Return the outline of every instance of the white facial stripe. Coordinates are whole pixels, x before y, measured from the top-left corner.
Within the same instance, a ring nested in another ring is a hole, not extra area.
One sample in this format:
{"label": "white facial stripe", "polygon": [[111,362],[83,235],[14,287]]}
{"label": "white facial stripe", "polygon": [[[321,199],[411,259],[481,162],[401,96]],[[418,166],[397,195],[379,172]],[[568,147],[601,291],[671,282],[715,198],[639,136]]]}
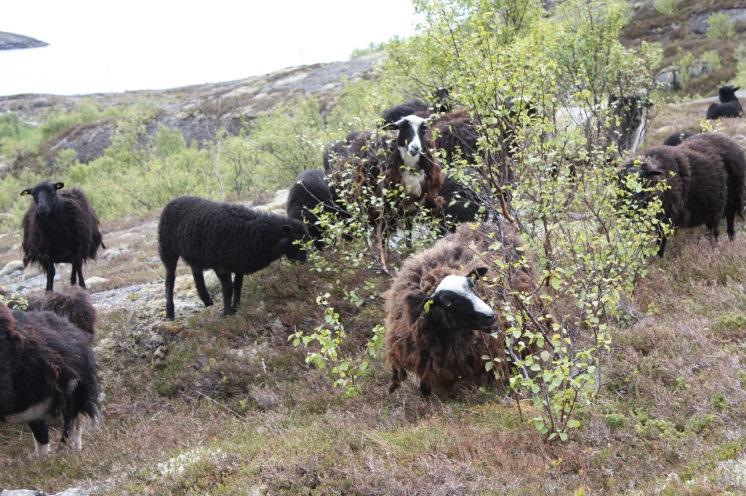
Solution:
{"label": "white facial stripe", "polygon": [[447,275],[440,283],[436,289],[435,293],[444,290],[452,291],[461,295],[472,302],[473,307],[476,312],[487,317],[493,317],[495,312],[469,288],[468,280],[465,276],[451,275]]}
{"label": "white facial stripe", "polygon": [[5,422],[12,424],[27,423],[31,421],[41,419],[48,414],[52,401],[51,397],[41,402],[31,406],[24,411],[5,416]]}

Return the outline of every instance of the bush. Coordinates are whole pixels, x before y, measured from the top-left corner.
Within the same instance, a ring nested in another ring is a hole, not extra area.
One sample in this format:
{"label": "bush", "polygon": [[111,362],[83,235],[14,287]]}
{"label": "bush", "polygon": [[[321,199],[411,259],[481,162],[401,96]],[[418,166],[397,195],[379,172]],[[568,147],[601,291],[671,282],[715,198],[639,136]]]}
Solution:
{"label": "bush", "polygon": [[706,65],[710,72],[716,72],[720,71],[722,67],[720,53],[714,50],[705,52],[702,56],[702,60]]}
{"label": "bush", "polygon": [[713,14],[708,17],[708,22],[707,37],[714,39],[731,39],[735,34],[735,28],[729,16],[723,12],[719,12]]}
{"label": "bush", "polygon": [[670,16],[674,14],[678,8],[681,3],[681,0],[655,0],[654,5],[655,10],[664,15]]}

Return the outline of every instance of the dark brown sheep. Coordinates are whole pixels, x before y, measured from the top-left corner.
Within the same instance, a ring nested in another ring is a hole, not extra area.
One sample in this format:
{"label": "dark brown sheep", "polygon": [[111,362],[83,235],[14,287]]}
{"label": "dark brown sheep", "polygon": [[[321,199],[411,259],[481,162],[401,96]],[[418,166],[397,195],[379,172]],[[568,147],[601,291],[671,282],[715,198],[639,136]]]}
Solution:
{"label": "dark brown sheep", "polygon": [[[503,341],[488,334],[495,322],[503,329],[508,327],[476,293],[474,281],[489,271],[488,282],[501,273],[506,286],[492,285],[481,292],[494,303],[509,301],[511,292],[533,293],[536,289],[532,269],[517,263],[519,244],[514,230],[510,225],[484,224],[462,224],[456,232],[441,239],[430,248],[407,258],[385,296],[386,320],[385,344],[387,360],[393,372],[389,392],[394,392],[409,373],[414,373],[420,384],[420,391],[427,396],[431,390],[448,391],[459,381],[469,382],[492,381],[497,373],[503,382],[509,377],[511,357]],[[485,369],[485,356],[499,359],[494,372]],[[510,262],[507,270],[498,269],[498,262]],[[493,249],[498,241],[501,247]]]}
{"label": "dark brown sheep", "polygon": [[[726,218],[728,235],[732,240],[735,235],[734,220],[736,215],[742,216],[744,204],[744,181],[746,177],[746,161],[742,150],[737,143],[727,136],[713,133],[690,136],[677,146],[660,146],[649,149],[640,158],[629,161],[624,168],[627,173],[637,173],[642,179],[655,181],[666,180],[670,188],[662,193],[663,210],[667,221],[675,227],[691,227],[705,225],[717,240],[719,233],[719,224],[722,217]],[[663,256],[667,239],[661,234],[659,255]],[[639,197],[639,201],[646,201],[648,197]]]}
{"label": "dark brown sheep", "polygon": [[32,188],[23,190],[20,195],[32,195],[34,200],[23,218],[23,239],[22,246],[24,253],[23,262],[25,266],[31,263],[38,263],[45,270],[47,278],[46,290],[52,292],[56,263],[72,263],[71,286],[77,283],[85,289],[85,281],[82,271],[82,264],[89,259],[95,259],[99,247],[105,248],[99,228],[99,222],[85,195],[81,190],[74,188],[62,190],[64,183],[43,182]]}
{"label": "dark brown sheep", "polygon": [[75,448],[80,449],[84,415],[96,422],[100,416],[99,399],[99,382],[96,361],[87,335],[66,320],[50,312],[23,311],[17,310],[11,312],[5,304],[0,301],[0,420],[10,423],[24,423],[29,425],[33,434],[37,453],[46,455],[49,451],[49,435],[45,417],[52,415],[62,415],[64,421],[61,444],[65,444],[70,438]]}

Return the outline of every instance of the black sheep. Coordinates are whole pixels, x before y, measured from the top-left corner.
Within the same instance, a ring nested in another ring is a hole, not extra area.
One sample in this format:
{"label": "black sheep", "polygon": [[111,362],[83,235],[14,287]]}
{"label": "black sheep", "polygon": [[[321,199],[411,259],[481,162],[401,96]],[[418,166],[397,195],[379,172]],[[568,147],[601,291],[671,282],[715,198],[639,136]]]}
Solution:
{"label": "black sheep", "polygon": [[451,231],[455,230],[459,223],[470,222],[487,219],[487,209],[481,209],[482,201],[477,192],[452,178],[448,175],[444,175],[443,182],[440,193],[443,198],[443,205],[442,212],[445,223]]}
{"label": "black sheep", "polygon": [[28,303],[27,311],[50,311],[64,318],[83,331],[88,335],[90,340],[92,340],[95,332],[96,316],[96,311],[92,303],[88,292],[80,288],[74,287],[70,287],[61,292],[51,293],[46,293],[42,295],[28,297]]}
{"label": "black sheep", "polygon": [[680,145],[683,141],[692,136],[693,136],[699,133],[697,131],[687,130],[686,129],[678,132],[673,133],[664,140],[663,145],[670,146],[676,146]]}
{"label": "black sheep", "polygon": [[389,108],[382,112],[381,116],[385,123],[392,124],[407,116],[424,112],[429,113],[430,109],[429,105],[424,101],[417,99],[413,99]]}
{"label": "black sheep", "polygon": [[[626,173],[636,173],[644,180],[666,180],[670,188],[662,193],[662,203],[666,220],[676,227],[693,227],[705,224],[717,240],[720,220],[725,215],[728,235],[732,240],[735,236],[734,221],[736,215],[741,216],[744,204],[744,181],[746,177],[746,160],[743,152],[737,143],[724,135],[709,133],[689,137],[677,147],[660,146],[647,150],[640,159],[628,162],[625,169]],[[659,256],[663,256],[667,239],[662,235],[660,241]],[[644,196],[637,199],[644,201],[648,198]],[[639,162],[639,166],[635,166],[634,162]]]}
{"label": "black sheep", "polygon": [[[221,282],[225,315],[234,313],[240,301],[243,276],[260,270],[284,255],[293,260],[306,261],[306,252],[295,242],[306,242],[309,238],[308,231],[302,222],[274,214],[251,209],[236,205],[215,202],[195,197],[183,196],[170,201],[162,211],[158,229],[159,253],[166,270],[166,318],[174,319],[173,294],[176,268],[179,257],[183,258],[191,268],[199,296],[206,306],[212,305],[212,300],[206,288],[203,273],[204,269],[213,269]],[[232,272],[236,276],[231,280]]]}
{"label": "black sheep", "polygon": [[735,92],[739,90],[739,87],[734,87],[730,85],[726,85],[719,89],[719,103],[712,103],[707,110],[706,118],[712,120],[724,117],[743,117],[743,109]]}
{"label": "black sheep", "polygon": [[322,205],[324,213],[331,213],[343,217],[348,217],[347,213],[337,205],[333,192],[329,185],[325,172],[318,169],[308,169],[300,173],[289,190],[287,202],[287,217],[301,221],[306,225],[317,249],[321,250],[323,246],[322,238],[323,234],[321,228],[317,225],[318,217],[313,211],[317,206]]}
{"label": "black sheep", "polygon": [[23,219],[23,235],[24,267],[31,263],[39,263],[45,271],[47,278],[46,291],[52,291],[55,272],[55,263],[72,263],[71,284],[75,286],[76,282],[85,289],[85,281],[82,271],[84,260],[95,259],[99,247],[104,248],[98,219],[82,191],[75,188],[62,190],[64,183],[41,182],[34,187],[23,190],[20,195],[32,195],[35,203],[30,206]]}
{"label": "black sheep", "polygon": [[329,173],[331,166],[331,164],[340,158],[348,156],[349,147],[351,143],[359,137],[361,133],[360,131],[352,131],[342,140],[337,140],[326,145],[323,151],[323,167],[325,172]]}
{"label": "black sheep", "polygon": [[95,423],[100,417],[99,396],[99,384],[96,361],[87,336],[66,320],[50,312],[25,312],[18,310],[11,312],[4,303],[0,303],[0,419],[8,423],[26,423],[31,428],[38,454],[49,453],[49,435],[45,418],[49,415],[62,415],[64,422],[61,445],[71,438],[74,448],[81,449],[83,416],[87,416]]}

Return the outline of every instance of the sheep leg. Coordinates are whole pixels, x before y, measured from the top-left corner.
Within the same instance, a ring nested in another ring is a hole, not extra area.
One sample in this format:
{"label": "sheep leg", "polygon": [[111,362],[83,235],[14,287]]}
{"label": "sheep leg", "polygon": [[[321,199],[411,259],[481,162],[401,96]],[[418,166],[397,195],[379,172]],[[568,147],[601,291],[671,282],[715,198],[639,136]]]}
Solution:
{"label": "sheep leg", "polygon": [[43,420],[35,420],[28,423],[34,437],[35,451],[39,456],[45,456],[49,454],[50,450],[49,443],[49,433],[47,423]]}
{"label": "sheep leg", "polygon": [[85,289],[86,287],[85,280],[82,271],[82,267],[83,263],[82,259],[81,259],[78,265],[77,274],[78,272],[78,282],[80,286],[81,287]]}
{"label": "sheep leg", "polygon": [[46,291],[50,292],[53,291],[53,286],[55,274],[56,272],[54,264],[51,260],[45,264],[45,270],[47,278]]}
{"label": "sheep leg", "polygon": [[84,423],[84,419],[82,414],[78,414],[73,422],[70,436],[71,438],[73,447],[78,450],[82,450],[82,435]]}
{"label": "sheep leg", "polygon": [[243,281],[243,274],[236,273],[234,277],[233,286],[233,305],[234,311],[239,306]]}
{"label": "sheep leg", "polygon": [[63,428],[62,435],[60,441],[60,446],[66,445],[70,436],[73,432],[74,428],[74,417],[69,410],[69,406],[65,406],[63,409]]}
{"label": "sheep leg", "polygon": [[206,287],[203,271],[202,267],[191,267],[193,276],[198,294],[204,305],[208,307],[212,305],[213,301]]}
{"label": "sheep leg", "polygon": [[731,241],[735,238],[735,234],[734,223],[736,213],[736,209],[730,206],[726,211],[727,231],[729,238]]}
{"label": "sheep leg", "polygon": [[166,297],[166,318],[169,320],[174,320],[175,316],[173,295],[174,297],[174,288],[178,258],[163,261],[166,269],[165,287]]}
{"label": "sheep leg", "polygon": [[70,282],[71,286],[72,286],[76,285],[77,279],[77,269],[76,262],[73,262],[72,265]]}
{"label": "sheep leg", "polygon": [[232,306],[232,302],[233,284],[231,278],[231,273],[227,272],[216,272],[217,275],[221,283],[222,288],[223,300],[224,304],[223,315],[225,316],[230,315],[235,313],[235,310]]}

